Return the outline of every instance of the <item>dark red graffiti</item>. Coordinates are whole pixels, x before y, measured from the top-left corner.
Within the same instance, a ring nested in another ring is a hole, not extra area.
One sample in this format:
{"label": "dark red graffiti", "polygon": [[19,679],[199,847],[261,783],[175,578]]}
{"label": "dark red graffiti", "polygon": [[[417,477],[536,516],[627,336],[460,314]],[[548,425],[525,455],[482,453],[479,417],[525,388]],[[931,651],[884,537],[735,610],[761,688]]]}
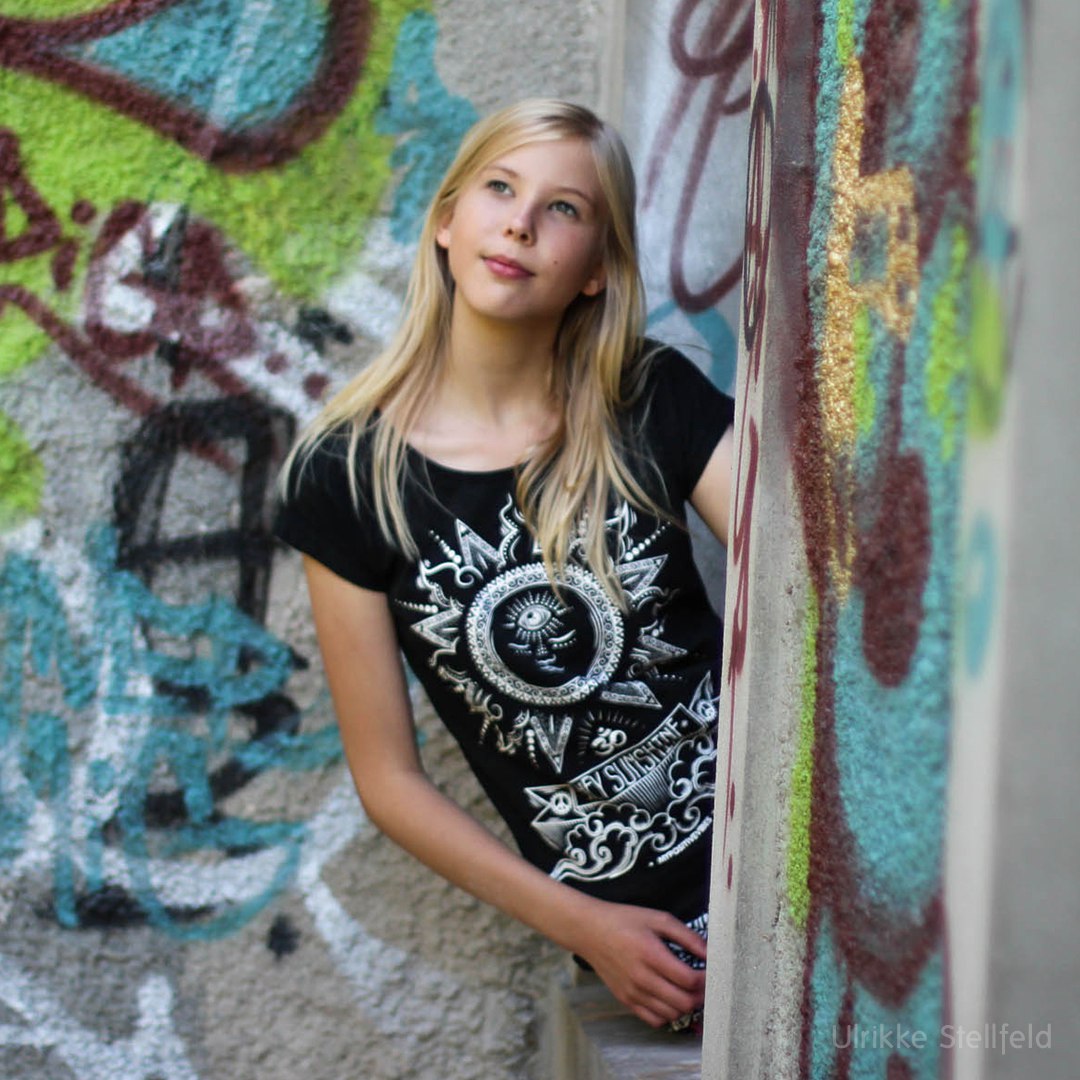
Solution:
{"label": "dark red graffiti", "polygon": [[[182,388],[192,370],[197,368],[227,396],[246,393],[247,384],[230,371],[226,362],[249,353],[256,346],[256,335],[244,302],[226,266],[224,249],[219,232],[203,221],[191,222],[181,210],[159,240],[154,237],[148,209],[143,203],[125,202],[116,207],[104,224],[93,249],[85,291],[87,336],[110,361],[125,362],[158,348],[162,359],[170,365],[172,388]],[[143,328],[118,330],[108,326],[106,293],[118,283],[151,300],[153,312]],[[109,257],[131,233],[136,238],[140,255],[135,268],[116,277],[110,272]]]}
{"label": "dark red graffiti", "polygon": [[[20,284],[0,284],[0,317],[8,305],[19,309],[49,336],[93,383],[138,416],[147,417],[159,411],[165,403],[123,368],[150,355],[169,366],[171,387],[179,390],[196,371],[228,398],[250,394],[250,385],[232,370],[229,363],[258,350],[256,327],[232,275],[221,234],[205,221],[190,219],[185,209],[178,210],[158,237],[148,205],[128,200],[116,206],[104,221],[91,250],[84,295],[86,314],[83,330],[62,319],[47,302]],[[59,292],[69,289],[80,239],[63,237],[58,216],[24,173],[17,136],[0,128],[0,263],[12,263],[52,252],[52,276]],[[137,327],[110,323],[109,292],[121,288],[142,299],[142,321]],[[235,465],[220,447],[193,440],[188,449],[229,471]],[[12,198],[27,222],[16,236],[7,235],[6,199]],[[89,224],[96,214],[93,205],[78,199],[69,215],[76,224]],[[325,377],[313,372],[304,381],[305,392],[316,399],[325,388]],[[284,370],[289,361],[275,352],[262,362],[268,370]]]}
{"label": "dark red graffiti", "polygon": [[731,571],[734,575],[735,597],[727,633],[730,642],[725,676],[729,689],[729,706],[726,789],[727,795],[720,856],[727,859],[726,888],[732,890],[734,874],[733,856],[728,851],[729,828],[736,814],[735,788],[732,773],[738,684],[746,659],[750,612],[750,548],[759,462],[759,438],[757,421],[751,414],[751,393],[756,391],[760,377],[769,255],[772,238],[771,223],[772,172],[774,132],[772,100],[768,81],[775,73],[777,8],[784,8],[784,0],[764,0],[759,4],[761,40],[754,51],[755,85],[753,89],[754,104],[751,117],[748,165],[748,207],[743,259],[744,292],[742,318],[745,348],[750,359],[743,379],[739,437],[736,461],[729,550]]}
{"label": "dark red graffiti", "polygon": [[743,311],[743,334],[749,356],[751,379],[759,380],[763,341],[761,321],[764,310],[771,235],[770,187],[771,181],[773,137],[773,107],[768,85],[760,81],[754,90],[754,102],[751,115],[747,199],[747,213],[742,276],[744,290]]}
{"label": "dark red graffiti", "polygon": [[[753,514],[759,455],[759,437],[755,420],[752,416],[748,422],[748,438],[740,440],[736,470],[736,486],[732,503],[732,520],[730,550],[732,567],[736,570],[735,596],[729,629],[731,639],[726,678],[730,684],[739,678],[744,665],[747,641],[750,586],[749,569],[750,528]],[[748,443],[748,454],[744,473],[743,452]]]}
{"label": "dark red graffiti", "polygon": [[[0,129],[0,264],[19,262],[57,249],[53,261],[53,279],[61,291],[70,285],[67,250],[77,249],[78,241],[63,239],[57,215],[24,173],[18,137],[11,131]],[[134,411],[144,413],[155,407],[154,399],[136,386],[129,390],[124,381],[101,367],[99,354],[75,329],[59,317],[45,302],[21,285],[4,283],[0,288],[0,318],[8,305],[20,309],[83,369],[94,373],[95,381],[114,396],[123,394]],[[8,237],[6,230],[8,196],[26,217],[26,226],[16,237]],[[72,209],[72,219],[77,223],[90,221],[93,215],[91,204],[81,199]],[[63,255],[61,273],[57,273],[57,255]]]}
{"label": "dark red graffiti", "polygon": [[862,175],[872,175],[885,170],[886,130],[892,103],[909,102],[918,68],[918,52],[921,36],[920,0],[892,0],[874,6],[868,15],[866,25],[863,69],[865,94],[864,131],[860,168]]}
{"label": "dark red graffiti", "polygon": [[862,637],[864,654],[868,668],[884,686],[896,687],[906,678],[918,641],[923,618],[923,598],[931,555],[930,532],[930,500],[922,458],[908,452],[888,459],[883,467],[880,510],[869,530],[860,537],[855,568],[855,582],[863,591],[865,598]]}
{"label": "dark red graffiti", "polygon": [[[672,295],[679,307],[690,313],[706,311],[739,284],[742,260],[740,255],[714,280],[702,288],[692,288],[687,279],[686,258],[692,218],[712,145],[722,118],[747,110],[751,99],[739,78],[752,54],[754,5],[753,0],[681,0],[670,27],[669,44],[671,56],[682,77],[662,123],[646,169],[643,202],[647,207],[667,163],[673,140],[686,118],[689,101],[705,81],[711,82],[701,123],[696,133],[679,200],[669,267]],[[692,47],[686,40],[696,13],[707,8],[708,16],[698,39]]]}
{"label": "dark red graffiti", "polygon": [[[60,239],[60,226],[55,214],[26,176],[22,167],[17,137],[10,131],[0,129],[0,206],[4,211],[0,216],[0,263],[8,263],[31,257],[55,247]],[[7,215],[6,200],[9,196],[26,217],[26,227],[14,237],[7,236]]]}
{"label": "dark red graffiti", "polygon": [[301,94],[275,118],[262,125],[241,131],[225,130],[193,110],[66,52],[73,45],[104,38],[139,23],[175,5],[181,0],[116,0],[92,12],[55,19],[24,19],[0,16],[0,65],[63,85],[151,128],[226,172],[249,172],[277,165],[296,156],[304,147],[321,136],[351,98],[361,74],[370,39],[372,14],[369,0],[329,0],[324,53],[314,78]]}
{"label": "dark red graffiti", "polygon": [[[729,723],[725,788],[728,793],[720,856],[728,858],[727,889],[731,889],[733,878],[733,862],[728,850],[729,825],[734,818],[736,806],[732,775],[736,705],[736,686],[745,662],[749,621],[750,575],[749,551],[758,468],[759,439],[755,420],[751,417],[747,424],[744,419],[744,436],[740,437],[735,471],[736,485],[732,501],[732,520],[730,536],[730,564],[735,576],[736,595],[729,624],[726,629],[730,642],[727,658],[726,679],[729,685]],[[743,452],[748,443],[748,457],[744,471]]]}
{"label": "dark red graffiti", "polygon": [[[78,240],[63,237],[58,217],[25,174],[22,164],[18,140],[15,134],[5,129],[0,129],[0,263],[16,262],[55,249],[51,265],[54,284],[61,292],[70,286],[78,250]],[[8,237],[6,206],[9,197],[26,218],[25,228],[15,236]],[[88,208],[90,219],[93,215],[92,205],[81,199],[72,209],[72,220],[79,224],[86,224],[89,218],[81,220]]]}
{"label": "dark red graffiti", "polygon": [[889,1058],[886,1067],[886,1080],[912,1080],[914,1074],[911,1066],[903,1056],[898,1053],[892,1053]]}

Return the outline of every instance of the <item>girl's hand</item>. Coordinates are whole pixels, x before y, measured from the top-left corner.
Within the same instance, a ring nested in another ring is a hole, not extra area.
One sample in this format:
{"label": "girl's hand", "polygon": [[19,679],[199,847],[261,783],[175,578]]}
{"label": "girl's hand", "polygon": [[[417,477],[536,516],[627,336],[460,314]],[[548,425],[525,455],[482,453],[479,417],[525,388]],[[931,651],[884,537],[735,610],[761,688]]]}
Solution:
{"label": "girl's hand", "polygon": [[704,961],[706,954],[705,943],[699,935],[668,913],[643,907],[595,901],[596,905],[582,929],[583,944],[574,950],[589,963],[619,1001],[650,1026],[659,1027],[703,1006],[706,972],[691,967],[676,957],[666,943],[670,941]]}

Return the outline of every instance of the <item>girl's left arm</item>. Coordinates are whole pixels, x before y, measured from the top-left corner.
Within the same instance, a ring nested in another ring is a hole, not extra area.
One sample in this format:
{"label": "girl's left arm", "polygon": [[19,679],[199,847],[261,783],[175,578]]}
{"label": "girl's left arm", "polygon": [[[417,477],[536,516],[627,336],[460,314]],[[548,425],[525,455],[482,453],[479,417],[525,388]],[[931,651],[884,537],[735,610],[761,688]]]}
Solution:
{"label": "girl's left arm", "polygon": [[720,542],[726,546],[728,539],[731,492],[734,450],[734,427],[730,426],[714,450],[690,496],[691,504]]}

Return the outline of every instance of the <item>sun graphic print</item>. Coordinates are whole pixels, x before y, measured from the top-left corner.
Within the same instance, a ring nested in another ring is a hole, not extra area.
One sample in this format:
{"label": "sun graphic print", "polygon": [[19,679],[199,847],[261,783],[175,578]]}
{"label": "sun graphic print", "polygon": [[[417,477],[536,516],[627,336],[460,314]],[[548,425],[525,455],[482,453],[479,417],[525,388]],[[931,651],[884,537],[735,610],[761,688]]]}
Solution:
{"label": "sun graphic print", "polygon": [[[477,740],[488,738],[505,754],[525,752],[538,763],[540,754],[558,774],[574,724],[564,710],[592,697],[599,704],[630,706],[649,710],[661,708],[649,681],[658,664],[680,658],[685,651],[664,639],[661,620],[626,619],[594,573],[574,558],[581,553],[576,543],[558,591],[552,589],[539,552],[509,494],[499,516],[499,537],[484,538],[462,520],[454,519],[452,537],[430,532],[417,565],[414,599],[396,601],[411,616],[411,630],[432,647],[427,661],[440,679],[463,698],[470,712],[478,718]],[[631,613],[661,610],[668,596],[654,583],[669,556],[650,552],[669,524],[640,517],[623,502],[606,522],[616,574],[624,589]]]}
{"label": "sun graphic print", "polygon": [[411,588],[396,600],[412,633],[426,644],[426,663],[449,694],[459,696],[476,725],[463,727],[466,740],[518,758],[523,769],[517,799],[522,824],[556,857],[549,872],[558,879],[592,882],[621,877],[637,867],[656,868],[706,838],[712,819],[716,711],[711,674],[665,636],[665,614],[679,592],[660,583],[665,565],[678,548],[668,543],[670,525],[621,504],[605,523],[614,568],[628,601],[624,614],[581,560],[580,545],[575,545],[557,590],[551,586],[539,551],[509,493],[497,517],[497,536],[486,537],[455,516],[443,530],[426,533]]}

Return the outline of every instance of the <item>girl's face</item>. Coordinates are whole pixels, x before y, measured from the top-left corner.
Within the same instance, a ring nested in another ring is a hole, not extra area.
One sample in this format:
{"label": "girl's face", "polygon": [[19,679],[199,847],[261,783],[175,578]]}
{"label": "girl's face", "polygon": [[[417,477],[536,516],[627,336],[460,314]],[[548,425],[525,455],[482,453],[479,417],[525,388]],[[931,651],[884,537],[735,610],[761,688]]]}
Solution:
{"label": "girl's face", "polygon": [[530,143],[499,155],[464,184],[453,209],[436,232],[437,243],[447,251],[450,272],[455,282],[454,306],[464,305],[483,318],[557,327],[570,303],[579,295],[596,296],[604,287],[603,246],[606,227],[606,209],[589,144],[578,138]]}

